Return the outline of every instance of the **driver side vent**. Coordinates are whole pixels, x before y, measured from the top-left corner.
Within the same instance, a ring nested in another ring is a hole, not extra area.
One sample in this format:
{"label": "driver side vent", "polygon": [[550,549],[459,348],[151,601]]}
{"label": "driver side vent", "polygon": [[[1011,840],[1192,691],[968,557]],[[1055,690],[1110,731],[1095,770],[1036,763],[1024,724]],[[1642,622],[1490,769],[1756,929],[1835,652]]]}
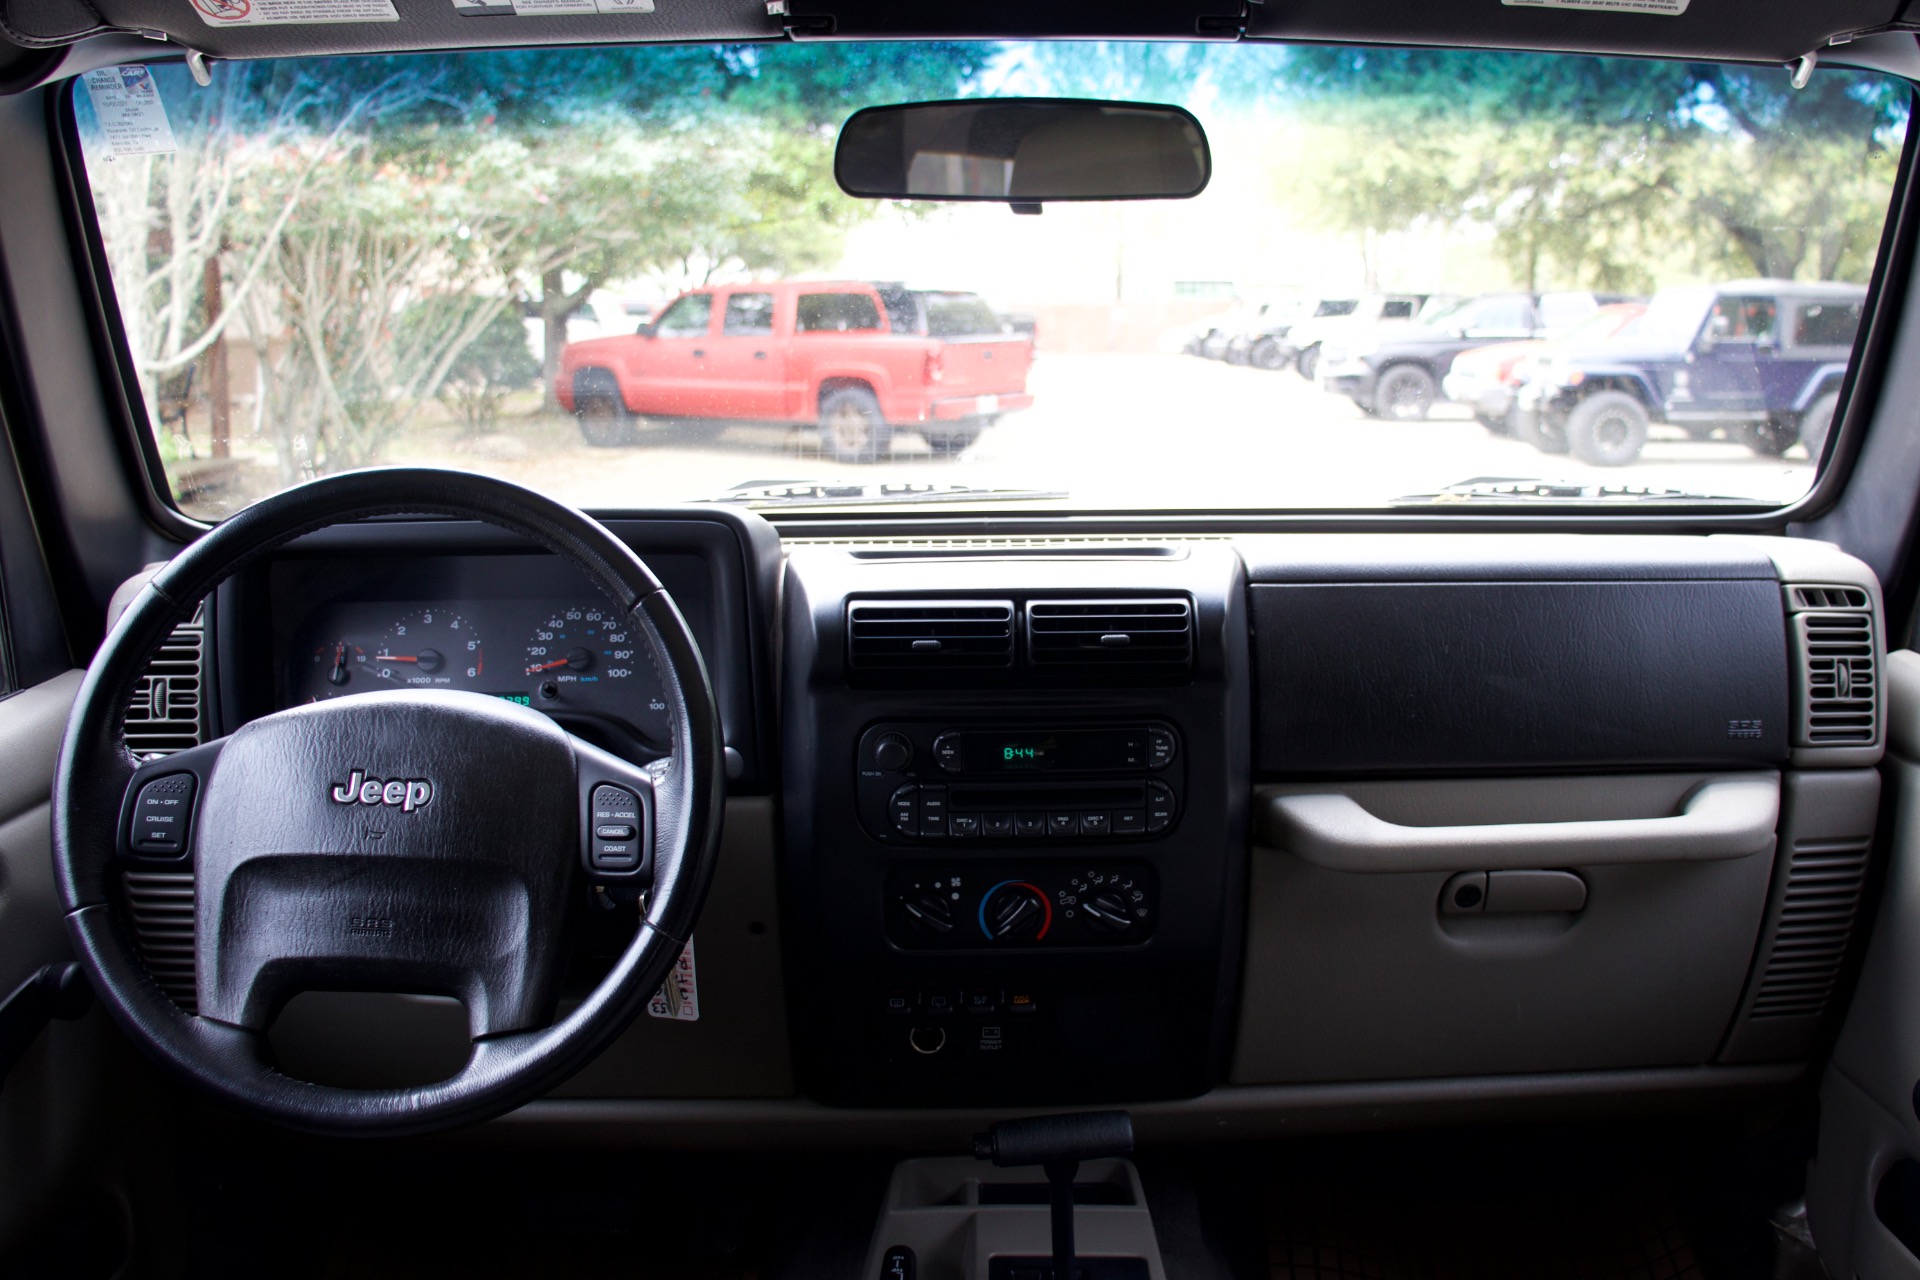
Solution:
{"label": "driver side vent", "polygon": [[[130,699],[124,726],[126,746],[139,759],[154,759],[199,745],[205,738],[203,689],[205,632],[203,611],[197,610],[193,618],[175,628],[156,653]],[[122,875],[124,902],[140,959],[156,984],[186,1013],[196,1010],[195,939],[195,880],[191,871],[127,870]]]}
{"label": "driver side vent", "polygon": [[1802,682],[1801,706],[1793,737],[1797,746],[1870,746],[1878,741],[1878,688],[1874,620],[1868,593],[1855,587],[1795,587],[1789,593],[1794,609],[1791,620]]}
{"label": "driver side vent", "polygon": [[1013,665],[1013,604],[1009,601],[944,600],[868,601],[850,602],[847,613],[850,665],[856,669],[935,670],[1000,668]]}
{"label": "driver side vent", "polygon": [[193,618],[177,627],[157,651],[131,697],[125,721],[125,738],[128,749],[143,760],[198,746],[203,739],[202,705],[204,632],[203,615],[197,611]]}
{"label": "driver side vent", "polygon": [[1123,668],[1168,671],[1187,671],[1192,661],[1192,610],[1187,599],[1034,600],[1027,607],[1029,651],[1036,666],[1076,666],[1087,669]]}

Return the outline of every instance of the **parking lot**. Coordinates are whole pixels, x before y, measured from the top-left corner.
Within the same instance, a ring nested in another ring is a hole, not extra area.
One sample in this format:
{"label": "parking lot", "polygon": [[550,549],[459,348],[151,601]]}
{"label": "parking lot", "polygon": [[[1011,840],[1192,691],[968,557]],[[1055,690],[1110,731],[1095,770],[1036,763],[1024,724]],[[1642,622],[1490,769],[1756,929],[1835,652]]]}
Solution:
{"label": "parking lot", "polygon": [[934,458],[915,434],[900,432],[888,463],[867,467],[836,464],[819,456],[811,430],[773,426],[652,426],[632,449],[587,449],[568,420],[523,419],[459,457],[461,464],[548,489],[584,506],[614,507],[715,497],[743,483],[801,480],[929,481],[1065,493],[1081,507],[1242,508],[1369,506],[1476,477],[1538,478],[1656,486],[1785,502],[1806,491],[1810,469],[1797,447],[1785,458],[1762,458],[1733,443],[1692,441],[1658,426],[1641,459],[1626,468],[1596,468],[1489,433],[1461,407],[1441,403],[1427,422],[1389,423],[1369,419],[1345,399],[1324,393],[1290,371],[1274,373],[1183,356],[1043,354],[1032,371],[1033,409],[1008,416],[959,458]]}

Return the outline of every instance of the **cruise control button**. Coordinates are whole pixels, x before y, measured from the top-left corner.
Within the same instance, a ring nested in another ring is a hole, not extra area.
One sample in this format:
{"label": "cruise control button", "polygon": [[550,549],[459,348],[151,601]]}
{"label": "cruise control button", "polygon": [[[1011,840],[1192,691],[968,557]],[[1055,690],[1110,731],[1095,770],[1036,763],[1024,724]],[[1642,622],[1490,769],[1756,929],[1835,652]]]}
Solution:
{"label": "cruise control button", "polygon": [[145,783],[135,800],[130,837],[131,844],[135,852],[152,856],[177,856],[185,853],[196,786],[194,774],[178,773]]}
{"label": "cruise control button", "polygon": [[641,808],[638,796],[624,788],[603,784],[593,788],[590,801],[593,834],[588,847],[588,862],[592,869],[611,872],[624,872],[638,869],[641,860],[640,835]]}

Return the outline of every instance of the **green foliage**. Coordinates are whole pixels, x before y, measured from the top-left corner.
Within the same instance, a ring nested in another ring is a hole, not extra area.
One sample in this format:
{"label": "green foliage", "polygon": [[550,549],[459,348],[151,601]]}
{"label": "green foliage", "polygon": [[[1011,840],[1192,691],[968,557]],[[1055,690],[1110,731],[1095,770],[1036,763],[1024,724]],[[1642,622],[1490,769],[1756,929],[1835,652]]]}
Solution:
{"label": "green foliage", "polygon": [[1738,274],[1864,279],[1876,251],[1910,103],[1888,78],[1841,71],[1818,71],[1807,89],[1794,91],[1782,71],[1629,60],[1406,50],[1302,48],[1287,63],[1289,90],[1328,137],[1307,183],[1321,224],[1362,235],[1423,225],[1479,224],[1491,230],[1516,285],[1645,290],[1675,270],[1710,277]]}

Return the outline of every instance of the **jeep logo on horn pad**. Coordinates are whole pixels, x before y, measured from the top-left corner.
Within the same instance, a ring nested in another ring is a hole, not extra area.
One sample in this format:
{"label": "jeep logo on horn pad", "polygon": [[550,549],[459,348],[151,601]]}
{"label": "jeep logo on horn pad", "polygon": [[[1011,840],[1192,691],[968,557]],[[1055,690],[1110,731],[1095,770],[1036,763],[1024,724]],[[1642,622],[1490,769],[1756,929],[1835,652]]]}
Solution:
{"label": "jeep logo on horn pad", "polygon": [[398,806],[406,813],[423,807],[431,801],[435,790],[429,781],[421,778],[384,780],[368,777],[363,770],[354,769],[347,782],[333,784],[330,795],[333,801],[342,804]]}

